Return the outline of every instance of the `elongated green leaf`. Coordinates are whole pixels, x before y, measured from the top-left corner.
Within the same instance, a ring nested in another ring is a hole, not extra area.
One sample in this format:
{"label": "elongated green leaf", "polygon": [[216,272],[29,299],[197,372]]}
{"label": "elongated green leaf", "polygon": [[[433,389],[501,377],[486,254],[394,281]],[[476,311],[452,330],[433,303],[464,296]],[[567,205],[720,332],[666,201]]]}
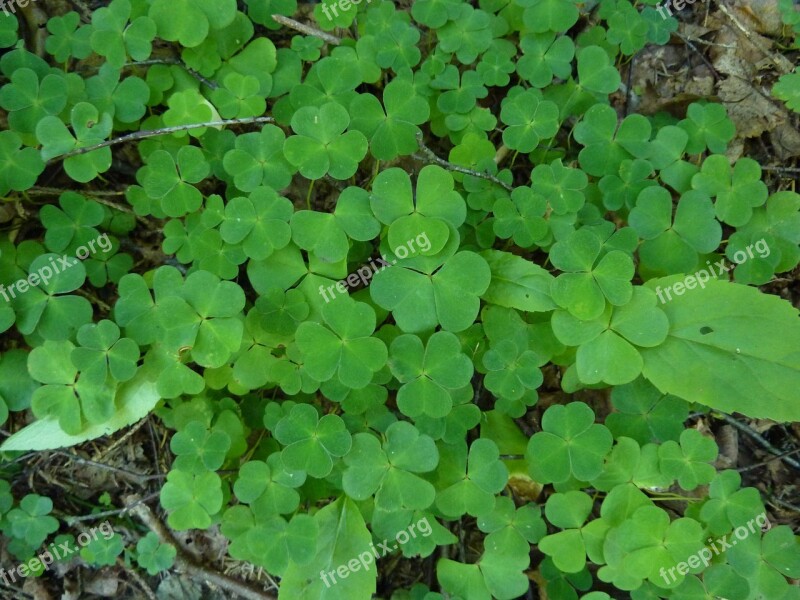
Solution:
{"label": "elongated green leaf", "polygon": [[[376,569],[371,548],[371,537],[359,509],[349,498],[342,497],[321,510],[313,517],[318,526],[317,552],[311,563],[300,565],[291,560],[281,583],[278,600],[348,600],[372,597],[376,590]],[[367,569],[359,561],[358,568],[349,569],[348,562],[357,561],[362,555]],[[335,572],[343,566],[344,578]]]}
{"label": "elongated green leaf", "polygon": [[489,264],[492,275],[491,283],[482,297],[485,301],[501,306],[518,309],[530,312],[545,312],[557,308],[550,296],[550,288],[553,277],[544,269],[538,265],[523,258],[509,253],[495,250],[486,250],[480,254]]}
{"label": "elongated green leaf", "polygon": [[145,417],[154,409],[161,397],[156,390],[156,383],[151,381],[141,370],[134,378],[119,388],[116,399],[117,410],[108,421],[97,424],[90,424],[77,435],[66,434],[59,425],[58,419],[48,418],[35,421],[10,437],[0,447],[0,451],[21,451],[53,449],[72,446],[113,433],[136,422]]}
{"label": "elongated green leaf", "polygon": [[644,361],[643,374],[663,393],[670,393],[690,401],[700,402],[721,411],[738,412],[754,418],[769,418],[779,421],[800,421],[800,400],[797,395],[800,384],[800,322],[797,310],[780,298],[764,294],[748,286],[718,281],[705,282],[705,287],[686,290],[679,296],[672,290],[668,297],[665,290],[678,279],[674,278],[651,280],[646,284],[652,288],[660,287],[665,301],[661,306],[670,321],[670,330],[666,341],[657,347],[639,349]]}

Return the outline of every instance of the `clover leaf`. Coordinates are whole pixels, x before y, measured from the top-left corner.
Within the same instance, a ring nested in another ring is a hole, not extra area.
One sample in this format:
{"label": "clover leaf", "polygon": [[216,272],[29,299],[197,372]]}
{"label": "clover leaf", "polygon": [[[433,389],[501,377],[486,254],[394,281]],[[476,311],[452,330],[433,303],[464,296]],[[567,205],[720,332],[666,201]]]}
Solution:
{"label": "clover leaf", "polygon": [[293,213],[292,204],[285,198],[278,195],[272,188],[260,187],[254,189],[248,197],[239,197],[231,199],[225,206],[225,219],[220,226],[220,234],[225,242],[231,244],[242,243],[242,247],[247,256],[256,260],[266,259],[275,251],[287,246],[291,239],[291,230],[288,222]]}
{"label": "clover leaf", "polygon": [[633,288],[630,281],[633,275],[634,266],[630,257],[622,251],[612,250],[607,253],[598,261],[602,248],[602,242],[595,234],[585,229],[580,229],[564,240],[557,242],[551,249],[551,259],[554,265],[564,272],[553,281],[551,292],[554,301],[575,316],[584,320],[591,320],[597,318],[605,310],[606,300],[616,306],[624,305],[631,299]]}
{"label": "clover leaf", "polygon": [[33,186],[44,169],[44,164],[37,149],[22,146],[22,142],[19,136],[11,130],[0,131],[0,195],[5,196],[9,190],[20,191],[26,190]]}
{"label": "clover leaf", "polygon": [[444,331],[433,333],[425,346],[417,336],[407,334],[395,338],[391,345],[389,364],[393,374],[403,385],[398,391],[397,398],[398,408],[406,415],[413,418],[423,414],[436,418],[446,416],[452,408],[452,390],[462,388],[469,383],[473,373],[472,363],[466,355],[461,352],[461,344],[454,334]]}
{"label": "clover leaf", "polygon": [[51,499],[37,494],[28,494],[20,501],[19,508],[12,508],[4,517],[4,529],[6,534],[23,541],[32,549],[39,547],[49,535],[59,529],[59,523],[56,518],[49,516],[53,509],[53,503]]}
{"label": "clover leaf", "polygon": [[291,180],[294,169],[285,158],[283,152],[285,136],[282,130],[275,126],[267,124],[263,127],[260,132],[243,134],[236,137],[235,148],[229,150],[224,154],[223,163],[225,171],[233,176],[236,187],[245,192],[250,192],[263,185],[269,186],[277,190],[285,189]]}
{"label": "clover leaf", "polygon": [[612,435],[605,426],[594,423],[595,418],[594,413],[585,403],[573,402],[566,405],[552,406],[546,410],[542,419],[542,432],[535,433],[530,439],[526,452],[526,457],[532,478],[541,483],[553,482],[558,483],[566,481],[571,477],[585,481],[593,479],[602,471],[604,457],[610,451],[612,443]]}
{"label": "clover leaf", "polygon": [[10,127],[17,132],[26,133],[34,133],[38,126],[47,116],[57,115],[66,107],[67,97],[63,92],[64,80],[62,76],[54,74],[50,74],[40,78],[35,71],[26,67],[14,69],[9,82],[0,89],[0,105],[9,112],[8,119]]}
{"label": "clover leaf", "polygon": [[243,289],[230,281],[223,281],[206,271],[196,271],[187,277],[178,294],[167,296],[157,304],[156,317],[163,331],[162,338],[165,345],[177,352],[181,349],[191,349],[191,357],[197,364],[208,367],[220,367],[239,349],[242,339],[243,325],[237,314],[244,308],[245,299]]}
{"label": "clover leaf", "polygon": [[351,128],[364,134],[369,139],[371,155],[380,160],[391,160],[401,155],[410,155],[418,149],[417,135],[421,133],[418,126],[428,120],[430,113],[429,105],[423,97],[419,96],[411,83],[401,79],[394,79],[383,89],[383,107],[376,97],[370,94],[361,94],[350,103],[350,110],[353,115]]}
{"label": "clover leaf", "polygon": [[436,506],[446,517],[457,518],[466,513],[475,516],[482,516],[493,509],[495,502],[495,496],[505,485],[508,478],[508,470],[499,459],[499,452],[496,445],[490,440],[481,438],[474,441],[470,446],[468,456],[460,448],[456,454],[456,464],[452,466],[453,475],[457,475],[456,481],[451,485],[439,491],[436,497]]}
{"label": "clover leaf", "polygon": [[211,516],[219,512],[223,503],[222,481],[216,473],[208,471],[198,474],[194,474],[179,470],[171,470],[161,490],[161,504],[168,513],[167,522],[171,528],[178,531],[195,528],[202,529],[209,527],[212,521]]}
{"label": "clover leaf", "polygon": [[678,272],[690,272],[697,264],[699,255],[709,253],[718,247],[722,237],[722,228],[714,217],[714,207],[709,197],[701,192],[689,191],[681,196],[673,219],[673,203],[671,195],[665,188],[656,186],[645,188],[638,196],[636,204],[629,216],[629,223],[645,241],[639,248],[639,254],[643,264],[661,276]]}
{"label": "clover leaf", "polygon": [[352,450],[343,458],[347,466],[342,482],[345,492],[354,499],[363,500],[374,494],[376,506],[388,511],[409,510],[422,510],[433,504],[435,496],[434,486],[415,474],[433,471],[438,464],[439,454],[433,441],[428,435],[422,435],[412,424],[400,421],[392,424],[385,432],[386,440],[382,445],[372,434],[362,433],[354,435]]}
{"label": "clover leaf", "polygon": [[327,174],[336,179],[347,179],[353,175],[367,152],[368,146],[367,140],[361,132],[353,130],[343,133],[350,123],[350,117],[346,109],[335,103],[326,103],[322,107],[306,106],[299,109],[292,118],[291,126],[296,135],[288,137],[284,145],[284,153],[288,162],[297,167],[302,175],[309,179],[318,179]]}
{"label": "clover leaf", "polygon": [[457,332],[467,329],[474,321],[479,311],[480,297],[487,289],[491,280],[491,272],[485,260],[474,252],[464,251],[451,256],[435,273],[422,272],[401,264],[376,274],[370,287],[371,296],[378,305],[392,312],[399,326],[406,332],[415,333],[441,325],[446,331]]}
{"label": "clover leaf", "polygon": [[194,146],[184,146],[178,151],[176,159],[165,150],[158,150],[149,156],[147,166],[141,169],[139,177],[149,197],[160,200],[161,208],[168,217],[179,217],[197,210],[202,205],[202,195],[198,189],[191,184],[198,183],[208,176],[210,169],[201,149]]}
{"label": "clover leaf", "polygon": [[678,480],[679,485],[686,490],[693,490],[699,485],[710,482],[715,473],[715,469],[710,463],[716,459],[718,451],[716,444],[712,439],[705,437],[695,429],[687,429],[680,434],[680,442],[668,441],[661,445],[659,449],[660,466],[665,474]]}
{"label": "clover leaf", "polygon": [[385,365],[388,355],[385,344],[379,339],[370,337],[375,328],[376,319],[374,310],[369,305],[351,300],[326,304],[321,311],[326,325],[312,322],[304,322],[297,328],[296,341],[304,359],[305,367],[310,376],[320,382],[326,381],[336,375],[342,384],[355,389],[363,388],[371,381],[373,374]]}
{"label": "clover leaf", "polygon": [[80,555],[85,561],[91,565],[102,566],[110,566],[115,564],[118,556],[122,553],[124,546],[121,535],[115,534],[108,538],[102,537],[91,539],[88,543],[80,549]]}
{"label": "clover leaf", "polygon": [[173,566],[177,552],[176,548],[172,544],[162,543],[155,533],[150,532],[137,542],[136,549],[136,560],[139,565],[146,569],[149,575],[155,575],[160,572],[165,571]]}
{"label": "clover leaf", "polygon": [[687,118],[678,123],[678,126],[685,130],[689,135],[689,142],[686,149],[689,154],[699,154],[707,148],[713,153],[724,154],[729,143],[735,135],[735,129],[734,125],[727,115],[725,108],[722,104],[710,103],[705,104],[691,103],[687,110]]}
{"label": "clover leaf", "polygon": [[559,111],[557,105],[550,101],[542,100],[541,93],[535,90],[526,90],[508,98],[503,104],[500,116],[502,122],[508,126],[503,132],[503,141],[509,148],[522,152],[532,152],[539,144],[540,140],[553,137],[559,129]]}
{"label": "clover leaf", "polygon": [[281,453],[282,462],[290,469],[307,472],[311,477],[321,478],[326,476],[331,472],[334,463],[333,458],[342,457],[350,451],[352,439],[341,418],[335,415],[326,415],[320,418],[315,408],[307,404],[296,404],[290,412],[277,423],[275,430],[275,437],[284,447]]}
{"label": "clover leaf", "polygon": [[767,201],[768,191],[766,186],[761,180],[761,169],[757,162],[748,158],[738,160],[732,170],[726,156],[716,154],[706,158],[699,173],[692,178],[692,187],[716,198],[715,207],[717,218],[724,223],[737,227],[744,225],[750,220],[753,208],[763,205]]}
{"label": "clover leaf", "polygon": [[113,321],[103,320],[96,324],[88,324],[81,327],[77,333],[77,340],[80,345],[73,350],[70,356],[73,364],[82,372],[82,376],[91,378],[96,382],[104,382],[109,374],[116,380],[121,382],[130,380],[136,372],[139,355],[139,348],[135,341],[129,338],[120,338],[120,329]]}
{"label": "clover leaf", "polygon": [[[36,137],[42,145],[42,158],[48,160],[74,150],[78,150],[96,145],[106,140],[112,129],[112,119],[109,113],[100,114],[95,106],[86,102],[78,102],[69,113],[73,132],[57,117],[49,116],[41,118],[36,126]],[[64,167],[68,175],[76,181],[83,183],[93,180],[99,173],[107,171],[111,165],[111,148],[104,147],[69,157],[64,161]]]}
{"label": "clover leaf", "polygon": [[192,421],[175,433],[170,441],[170,448],[176,457],[173,463],[173,469],[195,474],[201,474],[206,471],[214,471],[221,467],[231,446],[231,437],[223,431],[216,428],[210,429],[201,421]]}

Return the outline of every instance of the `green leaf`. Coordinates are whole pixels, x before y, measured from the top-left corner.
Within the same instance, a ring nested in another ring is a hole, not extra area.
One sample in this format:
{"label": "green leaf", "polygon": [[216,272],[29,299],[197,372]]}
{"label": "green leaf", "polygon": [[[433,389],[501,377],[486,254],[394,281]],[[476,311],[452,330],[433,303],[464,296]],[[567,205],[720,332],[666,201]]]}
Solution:
{"label": "green leaf", "polygon": [[491,283],[482,297],[486,301],[501,306],[518,309],[528,312],[544,312],[555,309],[556,305],[551,298],[550,293],[553,277],[544,269],[532,262],[512,254],[495,250],[486,250],[480,254],[487,262],[492,272],[492,278]]}
{"label": "green leaf", "polygon": [[344,456],[350,449],[352,442],[351,437],[341,418],[335,415],[325,415],[320,419],[315,408],[307,404],[298,404],[293,407],[289,414],[278,422],[275,431],[276,439],[285,446],[281,454],[284,464],[290,469],[306,472],[313,477],[322,478],[329,474],[333,467],[333,458]]}
{"label": "green leaf", "polygon": [[[754,418],[769,418],[781,421],[800,420],[800,406],[795,400],[795,391],[800,385],[800,358],[792,342],[800,333],[796,310],[784,300],[761,293],[747,286],[711,280],[702,288],[691,289],[660,306],[669,319],[670,329],[665,342],[658,346],[640,350],[644,360],[643,375],[661,391],[729,413],[738,412]],[[648,287],[655,288],[669,280],[649,280]],[[747,374],[754,372],[763,374],[756,379]]]}
{"label": "green leaf", "polygon": [[146,417],[155,407],[161,397],[156,391],[156,384],[149,379],[142,370],[131,381],[118,388],[116,398],[117,410],[108,421],[98,424],[90,424],[78,434],[74,435],[67,434],[60,428],[57,419],[40,419],[33,422],[6,439],[0,448],[1,451],[13,451],[46,450],[72,446],[113,433],[137,422]]}
{"label": "green leaf", "polygon": [[533,479],[541,483],[553,482],[558,483],[566,481],[572,476],[583,481],[591,480],[602,471],[603,461],[612,444],[612,436],[605,426],[594,423],[594,413],[585,403],[573,402],[564,406],[558,405],[548,408],[542,420],[542,432],[536,433],[530,439],[526,452],[526,456]]}
{"label": "green leaf", "polygon": [[216,473],[207,471],[200,474],[193,474],[182,471],[172,470],[169,474],[161,492],[161,504],[169,514],[167,520],[170,527],[175,530],[198,529],[204,529],[210,526],[212,522],[211,515],[215,514],[222,508],[223,500],[220,477]]}
{"label": "green leaf", "polygon": [[293,600],[297,598],[312,600],[343,600],[347,598],[369,598],[376,592],[376,570],[374,564],[367,563],[367,567],[348,568],[345,578],[336,574],[336,569],[362,556],[373,556],[371,548],[371,535],[357,506],[349,498],[342,497],[320,510],[314,516],[318,531],[316,551],[310,561],[305,560],[303,565],[290,560],[281,582],[278,600]]}

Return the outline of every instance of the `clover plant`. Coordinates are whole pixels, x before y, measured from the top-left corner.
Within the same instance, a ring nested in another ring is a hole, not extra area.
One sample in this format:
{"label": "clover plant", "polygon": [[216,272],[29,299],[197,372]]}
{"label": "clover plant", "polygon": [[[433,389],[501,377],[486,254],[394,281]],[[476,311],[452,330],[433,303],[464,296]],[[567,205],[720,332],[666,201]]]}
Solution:
{"label": "clover plant", "polygon": [[[177,532],[214,529],[216,558],[262,568],[278,586],[278,600],[348,598],[507,600],[531,595],[559,599],[797,599],[799,541],[788,526],[752,531],[736,547],[669,580],[660,575],[765,511],[762,494],[734,470],[723,470],[715,440],[695,418],[732,413],[780,422],[800,421],[800,321],[790,301],[756,288],[794,270],[800,261],[800,194],[768,187],[758,161],[727,154],[737,132],[723,105],[698,98],[673,115],[630,112],[624,74],[644,47],[666,44],[678,21],[660,16],[656,1],[480,0],[325,2],[310,8],[292,0],[112,0],[106,6],[50,16],[37,48],[21,37],[16,16],[0,13],[0,109],[0,192],[5,206],[0,247],[0,422],[13,433],[0,447],[4,457],[98,440],[147,417],[164,431],[159,499],[167,527]],[[14,556],[26,560],[60,527],[61,500],[34,493],[12,468],[0,478],[0,524]],[[92,541],[79,552],[83,561],[98,568],[119,563],[155,576],[183,563],[185,550],[156,532],[141,535],[126,519],[126,534]],[[800,112],[800,75],[784,73],[772,93]],[[782,1],[781,16],[796,36],[800,18]],[[371,567],[352,567],[366,551]],[[380,557],[370,549],[395,540]]]}

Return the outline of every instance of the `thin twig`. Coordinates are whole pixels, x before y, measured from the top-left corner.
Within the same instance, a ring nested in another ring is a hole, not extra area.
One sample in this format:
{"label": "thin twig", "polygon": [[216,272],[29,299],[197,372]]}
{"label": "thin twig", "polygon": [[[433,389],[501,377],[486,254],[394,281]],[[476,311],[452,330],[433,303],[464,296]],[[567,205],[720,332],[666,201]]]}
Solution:
{"label": "thin twig", "polygon": [[775,503],[784,508],[787,508],[796,512],[800,513],[800,507],[794,504],[780,499],[772,495],[769,499],[770,501]]}
{"label": "thin twig", "polygon": [[133,479],[138,483],[155,479],[162,479],[167,476],[161,474],[151,475],[138,473],[85,458],[79,456],[68,452],[59,450],[54,453],[63,456],[82,464],[91,466],[96,468],[108,470],[118,474],[121,476]]}
{"label": "thin twig", "polygon": [[136,571],[132,566],[128,566],[121,557],[117,557],[117,565],[123,569],[139,586],[142,589],[149,600],[158,600],[156,595],[140,575]]}
{"label": "thin twig", "polygon": [[340,45],[341,39],[331,34],[329,34],[318,29],[302,23],[288,17],[278,14],[273,14],[272,17],[275,21],[285,26],[310,36],[316,37],[328,43],[335,45]]}
{"label": "thin twig", "polygon": [[160,490],[138,500],[132,505],[126,506],[120,509],[113,509],[93,514],[77,516],[60,515],[63,520],[70,526],[78,522],[95,520],[112,516],[122,516],[140,504],[146,503],[160,496],[161,492]]}
{"label": "thin twig", "polygon": [[152,59],[127,63],[125,66],[148,66],[161,64],[179,66],[183,68],[196,79],[205,85],[212,89],[218,89],[220,85],[206,78],[198,72],[187,66],[182,60],[171,58],[165,58],[163,59]]}
{"label": "thin twig", "polygon": [[78,148],[67,153],[49,160],[47,164],[49,165],[67,158],[84,154],[103,148],[128,142],[185,131],[207,127],[218,127],[232,125],[263,123],[270,123],[275,121],[272,117],[263,116],[259,117],[253,117],[221,120],[202,123],[195,123],[161,128],[153,130],[146,130],[134,132],[120,137],[111,139],[94,145],[82,148]]}
{"label": "thin twig", "polygon": [[681,39],[688,48],[696,53],[710,71],[715,80],[720,80],[720,75],[711,63],[706,57],[690,40],[687,36],[675,30],[674,34]]}
{"label": "thin twig", "polygon": [[[97,196],[115,196],[124,195],[125,191],[121,190],[117,191],[87,190],[79,190],[60,188],[41,186],[35,186],[25,191],[31,195],[59,195],[63,193],[70,192],[86,195]],[[114,207],[124,211],[129,209],[125,207],[118,207],[114,206]]]}
{"label": "thin twig", "polygon": [[789,455],[800,453],[800,448],[798,448],[773,457],[758,463],[744,467],[736,469],[739,473],[750,471],[764,466],[781,459],[786,456],[791,456]]}
{"label": "thin twig", "polygon": [[133,506],[131,512],[138,518],[152,531],[157,535],[162,543],[174,546],[178,552],[175,558],[175,565],[183,569],[190,574],[222,588],[231,593],[236,594],[248,600],[277,600],[275,595],[256,589],[246,583],[207,568],[199,563],[195,558],[185,553],[182,548],[177,542],[171,532],[152,512],[146,504],[138,503],[139,498],[135,495],[129,495],[126,500],[126,504]]}
{"label": "thin twig", "polygon": [[764,448],[771,453],[777,456],[788,465],[800,470],[800,462],[797,461],[784,454],[785,453],[775,447],[756,431],[749,426],[724,413],[712,412],[712,416],[725,421],[749,436],[760,444]]}
{"label": "thin twig", "polygon": [[437,164],[449,170],[476,177],[485,179],[497,184],[509,191],[514,190],[513,186],[509,185],[498,178],[487,173],[483,173],[453,164],[439,157],[429,148],[424,143],[421,132],[417,132],[418,145],[425,155],[425,157],[421,157],[417,154],[412,156],[421,160],[425,158],[429,161]]}

